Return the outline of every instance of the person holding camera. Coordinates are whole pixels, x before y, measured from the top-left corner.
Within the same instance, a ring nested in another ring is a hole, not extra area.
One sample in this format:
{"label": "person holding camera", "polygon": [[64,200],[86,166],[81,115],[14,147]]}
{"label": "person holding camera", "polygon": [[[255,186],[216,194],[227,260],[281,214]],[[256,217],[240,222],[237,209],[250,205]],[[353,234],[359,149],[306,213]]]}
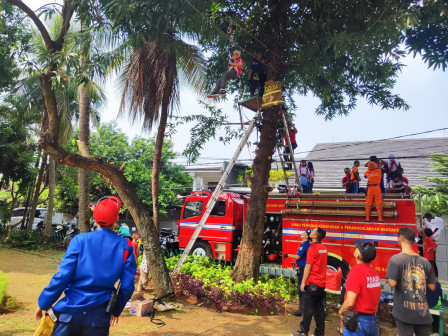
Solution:
{"label": "person holding camera", "polygon": [[354,257],[356,258],[357,265],[351,269],[346,281],[346,290],[345,299],[339,311],[341,317],[344,324],[344,335],[378,336],[378,320],[376,316],[381,293],[381,287],[380,278],[372,263],[376,256],[376,250],[374,245],[368,242],[363,242],[358,239],[355,243]]}
{"label": "person holding camera", "polygon": [[[117,235],[113,230],[118,219],[121,202],[117,197],[111,196],[100,199],[93,211],[93,215],[97,224],[102,228],[93,232],[77,234],[71,241],[58,268],[59,272],[54,275],[49,284],[42,292],[38,299],[38,306],[35,312],[36,320],[41,320],[44,310],[48,313],[52,319],[56,319],[52,335],[54,336],[67,335],[98,336],[109,334],[109,327],[118,322],[118,318],[134,290],[134,277],[136,270],[136,262],[133,252],[128,240]],[[119,279],[120,287],[117,294],[114,286]],[[64,291],[65,296],[55,304]]]}
{"label": "person holding camera", "polygon": [[323,336],[325,333],[325,293],[326,277],[327,259],[328,253],[326,248],[321,242],[326,235],[326,231],[319,227],[312,230],[310,236],[312,243],[307,252],[306,264],[300,289],[303,293],[303,306],[302,319],[298,332],[291,335],[294,336],[304,336],[308,335],[312,318],[314,317],[316,325],[314,336]]}

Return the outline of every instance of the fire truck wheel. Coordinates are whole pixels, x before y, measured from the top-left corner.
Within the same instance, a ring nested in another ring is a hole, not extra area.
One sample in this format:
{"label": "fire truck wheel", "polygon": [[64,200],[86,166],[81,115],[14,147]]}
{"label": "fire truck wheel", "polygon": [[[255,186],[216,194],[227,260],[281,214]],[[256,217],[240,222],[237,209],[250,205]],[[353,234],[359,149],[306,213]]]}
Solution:
{"label": "fire truck wheel", "polygon": [[338,268],[341,268],[342,272],[342,284],[345,283],[347,276],[349,272],[349,268],[348,265],[344,262],[335,257],[331,256],[328,256],[327,267],[329,269],[334,270],[332,271],[337,271]]}
{"label": "fire truck wheel", "polygon": [[199,255],[199,256],[212,258],[213,256],[213,252],[211,246],[207,243],[208,242],[198,241],[193,246],[191,254],[195,255]]}

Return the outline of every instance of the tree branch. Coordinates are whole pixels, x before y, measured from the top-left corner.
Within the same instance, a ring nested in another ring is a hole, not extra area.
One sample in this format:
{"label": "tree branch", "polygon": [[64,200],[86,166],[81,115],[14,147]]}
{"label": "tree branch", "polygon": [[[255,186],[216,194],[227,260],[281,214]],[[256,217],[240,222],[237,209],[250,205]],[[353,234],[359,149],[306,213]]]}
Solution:
{"label": "tree branch", "polygon": [[50,50],[50,51],[54,49],[54,42],[51,38],[45,26],[36,14],[25,4],[20,0],[6,0],[10,3],[15,6],[19,8],[33,21],[37,28],[39,30],[46,45],[48,50]]}
{"label": "tree branch", "polygon": [[70,22],[74,12],[74,8],[71,4],[67,4],[67,1],[64,1],[64,5],[62,11],[62,23],[60,32],[55,42],[55,48],[56,50],[60,50],[62,48],[65,38],[70,26]]}

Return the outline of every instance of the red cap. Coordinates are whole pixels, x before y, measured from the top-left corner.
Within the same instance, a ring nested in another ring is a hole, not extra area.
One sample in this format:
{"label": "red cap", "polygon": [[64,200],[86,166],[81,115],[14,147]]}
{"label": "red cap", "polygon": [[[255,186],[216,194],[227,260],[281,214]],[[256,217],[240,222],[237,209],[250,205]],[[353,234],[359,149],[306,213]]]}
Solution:
{"label": "red cap", "polygon": [[120,199],[114,196],[108,196],[99,200],[93,212],[94,219],[98,225],[103,226],[109,226],[115,223],[118,219],[119,214],[119,210],[121,206],[121,202]]}

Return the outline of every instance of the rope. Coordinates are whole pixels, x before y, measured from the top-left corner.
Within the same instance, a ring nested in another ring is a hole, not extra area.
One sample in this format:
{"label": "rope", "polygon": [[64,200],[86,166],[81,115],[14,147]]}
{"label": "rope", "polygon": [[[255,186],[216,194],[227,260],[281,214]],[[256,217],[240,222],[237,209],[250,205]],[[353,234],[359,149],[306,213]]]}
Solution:
{"label": "rope", "polygon": [[[191,3],[189,0],[184,0],[188,5],[206,20],[210,22],[215,29],[226,38],[229,42],[233,44],[233,47],[238,47],[242,51],[250,56],[251,56],[256,59],[256,56],[244,48],[233,40],[233,35],[232,33],[232,38],[228,36],[225,32],[210,19],[208,18],[202,13],[193,5]],[[265,65],[270,68],[272,68],[272,66],[264,62],[261,62]]]}

